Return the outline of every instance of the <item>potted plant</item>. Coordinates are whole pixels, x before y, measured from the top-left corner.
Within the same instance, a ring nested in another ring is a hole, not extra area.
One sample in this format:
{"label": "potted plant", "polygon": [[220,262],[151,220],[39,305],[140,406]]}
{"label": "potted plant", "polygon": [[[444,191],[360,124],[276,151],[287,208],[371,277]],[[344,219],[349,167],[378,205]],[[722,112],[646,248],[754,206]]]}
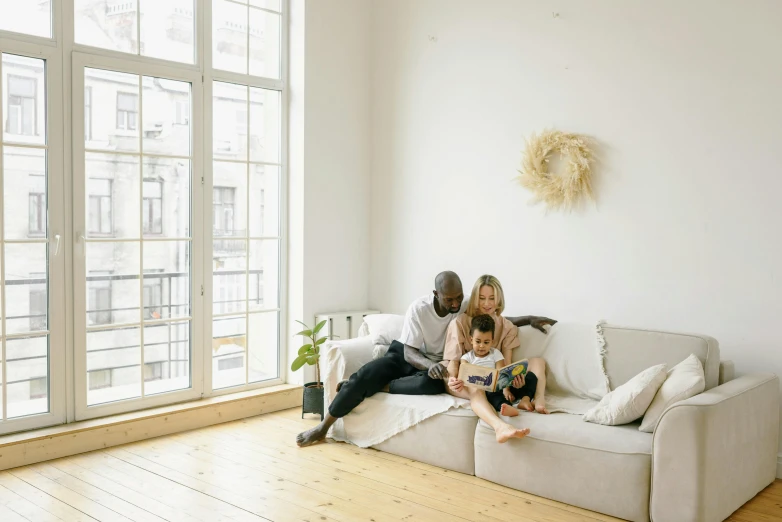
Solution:
{"label": "potted plant", "polygon": [[295,335],[306,337],[306,343],[299,348],[298,355],[291,365],[291,370],[296,371],[306,364],[315,366],[316,372],[316,381],[304,384],[303,397],[302,416],[306,413],[313,413],[320,414],[322,421],[324,416],[324,389],[320,377],[319,356],[320,358],[320,348],[323,343],[327,341],[330,336],[325,336],[318,338],[317,336],[326,323],[325,319],[312,328],[300,321],[295,321],[304,326],[304,330]]}

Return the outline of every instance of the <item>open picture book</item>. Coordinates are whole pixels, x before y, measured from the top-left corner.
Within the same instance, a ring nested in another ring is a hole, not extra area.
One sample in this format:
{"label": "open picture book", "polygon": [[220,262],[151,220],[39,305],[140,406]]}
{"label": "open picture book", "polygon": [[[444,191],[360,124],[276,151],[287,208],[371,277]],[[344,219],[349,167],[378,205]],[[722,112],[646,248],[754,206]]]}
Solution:
{"label": "open picture book", "polygon": [[528,368],[528,360],[524,359],[498,369],[492,369],[463,362],[461,362],[458,375],[458,379],[463,381],[464,385],[490,392],[498,391],[510,386],[517,375],[526,375]]}

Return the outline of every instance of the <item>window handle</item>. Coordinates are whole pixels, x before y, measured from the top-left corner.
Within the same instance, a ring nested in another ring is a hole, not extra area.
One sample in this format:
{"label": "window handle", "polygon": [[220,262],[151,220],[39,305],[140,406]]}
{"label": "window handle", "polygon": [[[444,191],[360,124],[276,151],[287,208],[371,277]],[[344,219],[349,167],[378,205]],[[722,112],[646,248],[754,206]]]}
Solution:
{"label": "window handle", "polygon": [[56,258],[59,254],[60,248],[60,242],[61,238],[60,234],[55,234],[55,250],[54,255]]}

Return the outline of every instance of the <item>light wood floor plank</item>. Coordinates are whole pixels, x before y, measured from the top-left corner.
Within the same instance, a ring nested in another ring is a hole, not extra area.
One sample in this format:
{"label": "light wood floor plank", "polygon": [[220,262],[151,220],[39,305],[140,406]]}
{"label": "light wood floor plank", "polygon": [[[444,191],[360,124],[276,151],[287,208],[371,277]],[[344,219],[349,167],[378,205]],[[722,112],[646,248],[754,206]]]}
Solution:
{"label": "light wood floor plank", "polygon": [[48,512],[29,501],[21,497],[12,491],[0,485],[0,504],[10,510],[20,515],[23,519],[35,522],[60,522],[62,519]]}
{"label": "light wood floor plank", "polygon": [[353,474],[301,458],[285,457],[277,458],[277,452],[273,450],[272,455],[209,435],[199,433],[186,435],[178,440],[197,449],[230,459],[239,459],[254,466],[268,469],[270,473],[283,477],[287,472],[299,477],[298,482],[313,489],[338,496],[346,500],[372,503],[377,497],[386,502],[385,495],[402,505],[417,504],[434,510],[456,520],[465,519],[477,522],[496,520],[471,511],[458,509],[448,504],[430,498],[423,494],[387,485]]}
{"label": "light wood floor plank", "polygon": [[[275,478],[240,465],[228,466],[217,459],[200,460],[191,456],[178,454],[171,445],[163,451],[150,450],[148,447],[131,451],[121,448],[109,452],[112,456],[180,484],[206,492],[214,496],[232,494],[231,503],[235,505],[247,505],[247,501],[252,501],[254,506],[247,508],[274,520],[300,520],[315,518],[327,519],[332,515],[337,520],[368,520],[367,514],[357,515],[350,506],[335,505],[332,497],[319,495],[315,492],[305,490],[292,494],[285,489],[291,485],[280,482]],[[386,522],[382,517],[378,517],[378,521]]]}
{"label": "light wood floor plank", "polygon": [[96,503],[101,505],[122,516],[135,522],[166,522],[165,519],[154,514],[105,491],[82,481],[46,463],[41,463],[29,466],[30,469],[66,488]]}
{"label": "light wood floor plank", "polygon": [[[26,482],[7,472],[0,472],[0,485],[10,490],[19,496],[57,517],[65,521],[84,522],[93,522],[95,519],[67,504],[51,496]],[[25,468],[16,468],[16,470],[22,470]]]}
{"label": "light wood floor plank", "polygon": [[[171,522],[422,522],[447,520],[477,522],[614,522],[618,519],[521,492],[466,475],[375,450],[359,448],[333,441],[303,449],[295,447],[294,436],[318,421],[312,418],[302,420],[298,408],[209,427],[0,472],[0,522],[92,522],[96,521]],[[729,518],[728,522],[782,522],[782,481],[775,482]]]}
{"label": "light wood floor plank", "polygon": [[15,512],[0,503],[0,519],[4,522],[28,522],[28,519]]}
{"label": "light wood floor plank", "polygon": [[115,482],[107,477],[99,475],[79,465],[69,458],[63,458],[48,463],[53,467],[67,474],[116,497],[121,498],[132,505],[149,512],[169,522],[198,522],[197,518],[135,491]]}
{"label": "light wood floor plank", "polygon": [[180,510],[197,519],[207,522],[232,522],[236,520],[256,522],[263,519],[228,503],[194,489],[176,483],[119,460],[103,452],[97,452],[79,456],[67,458],[101,476],[109,479],[139,493],[152,498],[175,509]]}
{"label": "light wood floor plank", "polygon": [[323,483],[305,483],[310,473],[302,473],[300,469],[290,471],[268,460],[259,461],[251,456],[230,450],[222,454],[217,447],[208,452],[203,445],[197,448],[175,440],[167,439],[163,441],[151,441],[147,444],[128,447],[126,451],[154,461],[175,470],[181,468],[180,462],[174,456],[194,458],[202,461],[208,469],[216,465],[235,476],[244,474],[255,478],[254,484],[261,486],[266,485],[265,491],[247,491],[252,494],[263,494],[277,499],[285,505],[297,505],[327,514],[319,509],[324,502],[347,512],[332,514],[341,521],[347,516],[353,518],[360,512],[360,520],[365,520],[368,512],[378,522],[382,520],[431,520],[435,517],[442,515],[441,511],[398,499],[386,493],[345,482],[332,484],[328,477],[324,477]]}

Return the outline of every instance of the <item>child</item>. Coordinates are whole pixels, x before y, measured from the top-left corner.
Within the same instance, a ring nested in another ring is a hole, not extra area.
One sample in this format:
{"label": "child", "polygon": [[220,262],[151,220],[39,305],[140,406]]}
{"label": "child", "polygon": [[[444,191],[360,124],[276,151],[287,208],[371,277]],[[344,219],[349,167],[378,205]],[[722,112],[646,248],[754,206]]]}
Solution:
{"label": "child", "polygon": [[[495,322],[491,316],[485,314],[474,317],[471,323],[470,335],[473,349],[461,357],[462,361],[475,365],[493,369],[500,369],[506,365],[504,356],[500,351],[492,347],[494,340]],[[486,397],[491,405],[504,416],[518,416],[520,411],[512,406],[513,401],[520,398],[520,408],[529,411],[533,410],[531,402],[534,397],[537,384],[537,376],[531,372],[526,372],[521,389],[510,386],[495,392],[486,392]],[[450,375],[458,375],[458,360],[454,366],[455,373],[451,373],[449,368]]]}

